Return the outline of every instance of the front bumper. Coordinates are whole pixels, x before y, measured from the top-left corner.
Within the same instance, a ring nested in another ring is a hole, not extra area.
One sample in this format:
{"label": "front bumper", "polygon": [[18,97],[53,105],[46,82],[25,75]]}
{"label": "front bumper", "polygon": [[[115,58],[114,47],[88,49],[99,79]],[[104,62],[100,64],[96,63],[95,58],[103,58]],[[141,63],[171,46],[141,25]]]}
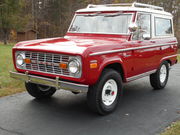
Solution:
{"label": "front bumper", "polygon": [[51,79],[43,77],[41,77],[33,75],[29,75],[27,71],[25,74],[23,73],[14,72],[10,71],[10,77],[21,80],[27,82],[29,82],[33,83],[40,84],[48,86],[55,87],[57,89],[62,89],[71,91],[76,92],[84,93],[88,92],[88,90],[89,86],[87,85],[80,84],[68,82],[62,81],[59,80],[59,77],[56,77],[56,79]]}

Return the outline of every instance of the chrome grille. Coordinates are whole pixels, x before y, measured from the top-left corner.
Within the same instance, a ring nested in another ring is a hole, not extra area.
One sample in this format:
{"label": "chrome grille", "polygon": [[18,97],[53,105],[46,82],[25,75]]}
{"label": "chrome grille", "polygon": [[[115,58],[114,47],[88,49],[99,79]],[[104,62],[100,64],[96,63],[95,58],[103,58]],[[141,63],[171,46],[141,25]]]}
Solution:
{"label": "chrome grille", "polygon": [[68,70],[69,69],[61,69],[59,66],[60,63],[68,63],[70,57],[68,55],[54,54],[50,53],[36,52],[31,52],[27,51],[29,52],[25,52],[25,57],[29,59],[31,59],[31,63],[25,65],[25,69],[33,71],[35,71],[47,73],[63,75],[69,76],[70,74]]}

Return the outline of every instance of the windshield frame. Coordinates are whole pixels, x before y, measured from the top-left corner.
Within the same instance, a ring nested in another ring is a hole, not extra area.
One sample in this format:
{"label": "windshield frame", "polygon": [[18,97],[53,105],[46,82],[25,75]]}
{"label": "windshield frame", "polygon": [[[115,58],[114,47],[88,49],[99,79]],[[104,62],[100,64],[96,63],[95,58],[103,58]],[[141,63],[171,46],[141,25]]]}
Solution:
{"label": "windshield frame", "polygon": [[127,12],[125,13],[117,11],[118,12],[108,13],[100,13],[96,12],[90,13],[76,13],[73,18],[71,23],[68,29],[68,32],[66,33],[81,34],[101,34],[116,35],[130,35],[131,34],[128,28],[127,32],[128,31],[127,33],[113,33],[99,32],[76,32],[70,31],[71,27],[75,20],[76,16],[77,16],[92,15],[90,14],[95,15],[96,13],[98,17],[99,13],[101,15],[111,15],[119,13],[120,14],[127,15],[131,15],[130,23],[134,22],[133,21],[133,20],[135,13],[129,12],[130,13]]}

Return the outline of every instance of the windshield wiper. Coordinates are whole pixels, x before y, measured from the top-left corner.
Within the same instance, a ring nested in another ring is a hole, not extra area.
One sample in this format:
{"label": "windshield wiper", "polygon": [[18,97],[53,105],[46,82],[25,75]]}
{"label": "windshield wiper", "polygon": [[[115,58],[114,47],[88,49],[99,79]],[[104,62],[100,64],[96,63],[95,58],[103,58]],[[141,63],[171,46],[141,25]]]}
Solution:
{"label": "windshield wiper", "polygon": [[83,15],[86,17],[92,17],[97,16],[102,12],[98,12],[96,13],[89,14]]}
{"label": "windshield wiper", "polygon": [[120,12],[108,14],[103,14],[100,12],[96,12],[98,13],[87,14],[83,16],[88,17],[100,16],[109,17],[113,17],[118,16],[123,14],[123,12]]}
{"label": "windshield wiper", "polygon": [[123,12],[118,12],[116,13],[111,14],[107,15],[104,15],[104,17],[113,17],[118,16],[123,14]]}

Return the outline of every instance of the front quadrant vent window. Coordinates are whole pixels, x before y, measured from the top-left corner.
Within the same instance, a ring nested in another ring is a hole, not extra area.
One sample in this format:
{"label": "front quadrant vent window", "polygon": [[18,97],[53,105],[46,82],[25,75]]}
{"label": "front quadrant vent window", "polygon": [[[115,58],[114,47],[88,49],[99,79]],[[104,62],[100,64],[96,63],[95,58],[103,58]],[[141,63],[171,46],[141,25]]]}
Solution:
{"label": "front quadrant vent window", "polygon": [[149,14],[143,14],[139,13],[137,16],[137,23],[136,21],[138,28],[136,32],[134,32],[133,36],[133,40],[141,40],[143,39],[143,35],[145,34],[150,36],[148,37],[151,37],[151,15]]}
{"label": "front quadrant vent window", "polygon": [[167,36],[172,34],[172,24],[171,19],[159,18],[156,17],[155,20],[155,35],[158,36]]}

